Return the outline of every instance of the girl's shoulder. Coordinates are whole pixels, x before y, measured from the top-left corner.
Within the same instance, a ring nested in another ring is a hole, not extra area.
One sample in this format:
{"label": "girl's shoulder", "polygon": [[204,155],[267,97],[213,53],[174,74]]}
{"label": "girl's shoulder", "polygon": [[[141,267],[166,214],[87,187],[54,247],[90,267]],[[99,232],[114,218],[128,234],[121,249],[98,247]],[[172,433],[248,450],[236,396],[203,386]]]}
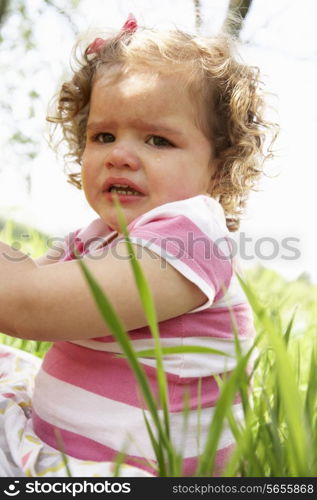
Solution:
{"label": "girl's shoulder", "polygon": [[189,225],[194,224],[199,226],[205,231],[215,225],[222,231],[227,233],[226,221],[224,212],[219,202],[214,198],[208,195],[199,195],[192,197],[167,203],[154,208],[140,216],[128,225],[128,230],[130,231],[145,225],[151,221],[172,219],[180,216],[185,222],[187,220]]}

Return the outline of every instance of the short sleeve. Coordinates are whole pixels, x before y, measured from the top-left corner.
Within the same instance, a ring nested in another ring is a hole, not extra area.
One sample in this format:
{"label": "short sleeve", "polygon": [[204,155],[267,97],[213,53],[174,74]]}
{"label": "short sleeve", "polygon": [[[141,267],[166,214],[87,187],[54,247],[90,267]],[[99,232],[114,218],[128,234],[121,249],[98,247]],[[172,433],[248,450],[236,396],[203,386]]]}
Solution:
{"label": "short sleeve", "polygon": [[201,306],[190,312],[196,312],[207,308],[222,297],[228,288],[232,277],[232,267],[229,236],[222,207],[215,199],[205,195],[199,195],[195,197],[165,204],[155,208],[141,216],[128,226],[130,238],[133,243],[150,250],[162,258],[162,265],[166,261],[192,282],[196,284],[206,296],[206,302]]}

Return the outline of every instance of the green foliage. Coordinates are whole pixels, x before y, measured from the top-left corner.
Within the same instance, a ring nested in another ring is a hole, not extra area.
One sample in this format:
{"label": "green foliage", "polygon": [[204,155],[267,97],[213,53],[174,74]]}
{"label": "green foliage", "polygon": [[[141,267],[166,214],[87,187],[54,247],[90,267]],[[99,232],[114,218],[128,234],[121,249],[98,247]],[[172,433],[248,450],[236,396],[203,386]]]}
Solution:
{"label": "green foliage", "polygon": [[[247,272],[241,284],[253,309],[257,335],[254,344],[247,353],[242,353],[236,334],[236,367],[228,376],[219,380],[220,394],[210,426],[206,442],[202,443],[202,451],[195,476],[212,476],[217,448],[224,424],[228,421],[236,442],[236,447],[223,473],[224,476],[259,477],[313,477],[317,475],[317,374],[316,369],[317,353],[316,338],[317,288],[305,277],[289,282],[272,270],[258,267]],[[168,391],[163,368],[164,356],[185,351],[183,347],[164,348],[160,347],[159,332],[152,297],[129,238],[123,217],[118,206],[122,231],[126,241],[136,282],[154,341],[155,349],[136,353],[127,333],[102,290],[82,261],[78,260],[101,314],[119,344],[133,371],[145,403],[144,420],[155,455],[158,476],[182,476],[182,461],[181,450],[175,448],[169,424]],[[147,377],[138,358],[148,356],[156,359],[159,392],[158,396],[152,393]],[[49,343],[22,341],[2,335],[1,340],[43,357]],[[30,231],[32,238],[27,242],[21,242],[21,248],[36,256],[46,251],[44,237]],[[232,403],[237,393],[240,393],[243,409],[243,421],[236,421],[232,411]],[[10,224],[0,234],[0,238],[13,242],[14,225]],[[183,427],[185,436],[189,412],[188,403],[185,397]],[[205,353],[206,349],[200,346],[186,347],[186,352]],[[118,456],[116,474],[120,475],[120,465],[124,460],[125,449]],[[35,247],[30,251],[30,240]],[[233,324],[233,333],[237,334]]]}
{"label": "green foliage", "polygon": [[[48,249],[46,244],[47,236],[33,229],[26,226],[9,221],[4,225],[0,221],[0,240],[5,242],[15,248],[24,252],[32,258],[37,258],[46,253]],[[0,333],[0,343],[12,346],[26,351],[36,355],[42,358],[45,354],[52,343],[47,342],[31,341],[11,337],[4,334]]]}
{"label": "green foliage", "polygon": [[[17,169],[21,178],[25,178],[25,189],[29,188],[33,162],[42,150],[45,121],[43,102],[49,102],[48,87],[42,81],[52,79],[51,58],[48,54],[47,44],[50,38],[43,39],[41,26],[50,18],[53,25],[56,21],[60,27],[62,33],[73,37],[78,34],[77,20],[80,16],[79,5],[81,0],[47,0],[40,2],[32,2],[32,0],[0,0],[0,44],[1,48],[0,69],[2,84],[2,93],[0,103],[1,119],[6,125],[1,137],[0,145],[2,156],[1,171]],[[55,79],[57,67],[62,74],[66,61],[63,51],[56,50],[53,64]],[[59,39],[59,35],[55,31],[51,33],[52,44]],[[56,89],[50,91],[52,97]]]}

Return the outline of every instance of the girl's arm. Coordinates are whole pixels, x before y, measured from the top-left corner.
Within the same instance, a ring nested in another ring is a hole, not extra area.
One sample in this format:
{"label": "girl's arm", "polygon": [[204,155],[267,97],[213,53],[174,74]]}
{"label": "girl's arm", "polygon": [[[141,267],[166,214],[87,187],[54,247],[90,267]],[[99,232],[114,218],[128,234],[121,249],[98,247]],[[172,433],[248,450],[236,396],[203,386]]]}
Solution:
{"label": "girl's arm", "polygon": [[62,240],[61,241],[57,240],[58,241],[54,241],[54,248],[50,248],[47,252],[38,258],[34,259],[34,262],[39,266],[47,265],[56,263],[57,262],[65,255],[65,242],[66,241]]}
{"label": "girl's arm", "polygon": [[[58,340],[76,340],[111,335],[98,310],[79,265],[76,261],[60,262],[51,265],[37,266],[33,260],[3,243],[0,243],[0,331],[25,339],[57,341]],[[126,244],[121,242],[117,252],[107,252],[106,255],[90,257],[86,256],[83,260],[104,291],[128,331],[148,325],[142,306],[128,255]],[[163,267],[160,257],[143,247],[138,258],[153,295],[158,321],[163,321],[181,315],[203,304],[206,300],[205,294],[167,262]]]}
{"label": "girl's arm", "polygon": [[28,256],[4,243],[0,241],[0,332],[14,336],[18,336],[15,325],[14,319],[17,314],[16,305],[16,300],[20,294],[18,287],[15,291],[15,286],[19,286],[21,279],[19,275],[22,269],[24,273],[28,272],[36,266],[34,262]]}

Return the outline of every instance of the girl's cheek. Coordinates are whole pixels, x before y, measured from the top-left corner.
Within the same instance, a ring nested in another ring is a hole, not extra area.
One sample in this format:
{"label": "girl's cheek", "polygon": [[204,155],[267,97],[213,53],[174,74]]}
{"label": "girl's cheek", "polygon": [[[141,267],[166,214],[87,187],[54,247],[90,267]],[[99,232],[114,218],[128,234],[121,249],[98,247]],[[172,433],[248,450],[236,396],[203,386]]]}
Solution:
{"label": "girl's cheek", "polygon": [[83,188],[85,190],[87,186],[90,182],[90,179],[92,175],[91,169],[88,163],[85,163],[82,168],[81,173]]}

